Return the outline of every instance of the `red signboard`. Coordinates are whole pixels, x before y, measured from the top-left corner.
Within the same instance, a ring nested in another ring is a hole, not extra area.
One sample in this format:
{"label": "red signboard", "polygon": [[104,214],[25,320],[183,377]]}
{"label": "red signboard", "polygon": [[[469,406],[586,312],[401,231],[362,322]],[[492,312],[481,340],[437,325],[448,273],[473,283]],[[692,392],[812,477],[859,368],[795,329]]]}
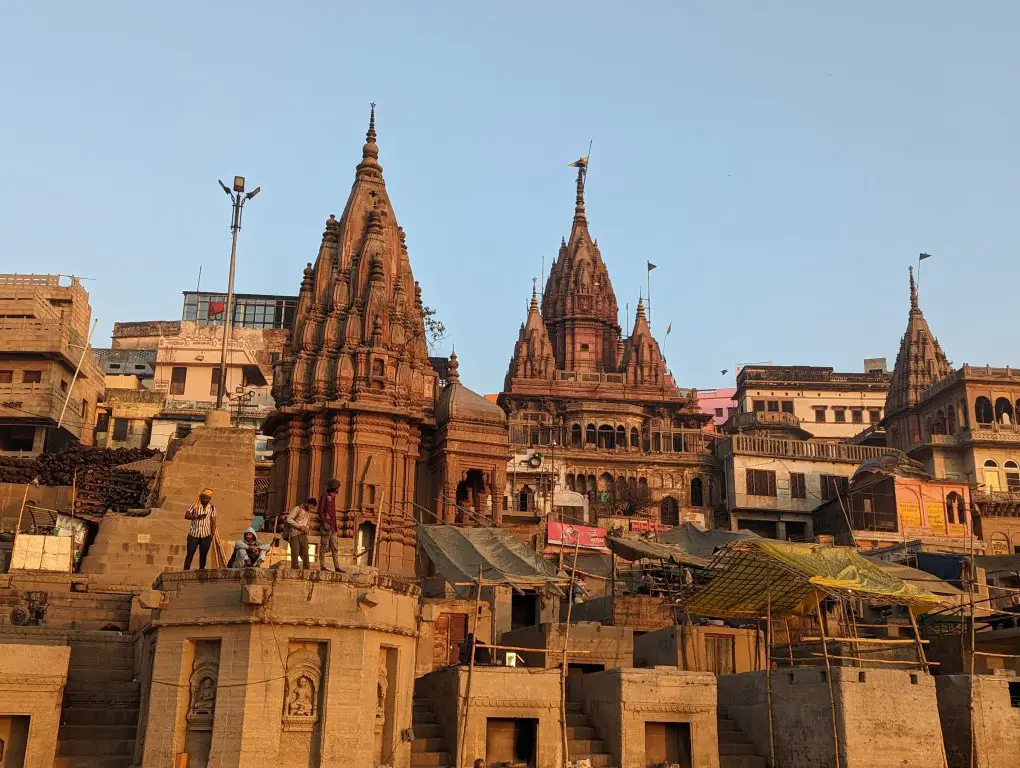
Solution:
{"label": "red signboard", "polygon": [[556,522],[549,522],[547,528],[547,540],[550,545],[576,546],[583,549],[591,549],[602,550],[606,549],[606,530],[603,528],[573,525]]}
{"label": "red signboard", "polygon": [[631,532],[639,533],[652,532],[659,532],[671,530],[672,526],[659,523],[654,521],[644,520],[631,520],[629,523],[629,528]]}

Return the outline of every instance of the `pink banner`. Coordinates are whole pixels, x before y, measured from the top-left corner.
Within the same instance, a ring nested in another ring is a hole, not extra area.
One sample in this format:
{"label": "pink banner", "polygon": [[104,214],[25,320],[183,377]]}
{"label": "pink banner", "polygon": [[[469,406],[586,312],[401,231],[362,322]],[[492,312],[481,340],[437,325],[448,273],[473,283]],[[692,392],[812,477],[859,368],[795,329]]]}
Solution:
{"label": "pink banner", "polygon": [[583,549],[591,549],[602,550],[606,549],[606,530],[602,528],[564,524],[557,522],[549,522],[547,528],[547,540],[550,545],[576,546]]}

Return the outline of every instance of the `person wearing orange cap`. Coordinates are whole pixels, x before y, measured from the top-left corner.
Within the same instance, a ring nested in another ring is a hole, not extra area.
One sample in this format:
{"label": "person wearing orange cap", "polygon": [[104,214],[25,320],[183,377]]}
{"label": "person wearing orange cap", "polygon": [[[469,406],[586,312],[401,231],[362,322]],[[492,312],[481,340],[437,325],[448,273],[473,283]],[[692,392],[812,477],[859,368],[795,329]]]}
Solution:
{"label": "person wearing orange cap", "polygon": [[189,507],[184,518],[191,521],[187,536],[186,556],[184,564],[184,571],[190,570],[197,549],[199,556],[199,569],[205,569],[208,555],[216,528],[216,510],[212,500],[213,490],[205,487],[200,493],[198,499]]}

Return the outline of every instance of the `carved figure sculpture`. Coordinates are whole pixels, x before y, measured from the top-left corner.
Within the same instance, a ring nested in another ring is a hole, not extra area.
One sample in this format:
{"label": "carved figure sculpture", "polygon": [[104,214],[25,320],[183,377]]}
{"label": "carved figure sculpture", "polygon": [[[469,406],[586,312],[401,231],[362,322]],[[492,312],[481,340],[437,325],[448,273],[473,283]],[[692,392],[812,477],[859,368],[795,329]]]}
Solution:
{"label": "carved figure sculpture", "polygon": [[301,676],[298,680],[296,685],[291,695],[288,705],[288,715],[295,716],[309,717],[314,715],[314,687],[310,679],[306,676]]}

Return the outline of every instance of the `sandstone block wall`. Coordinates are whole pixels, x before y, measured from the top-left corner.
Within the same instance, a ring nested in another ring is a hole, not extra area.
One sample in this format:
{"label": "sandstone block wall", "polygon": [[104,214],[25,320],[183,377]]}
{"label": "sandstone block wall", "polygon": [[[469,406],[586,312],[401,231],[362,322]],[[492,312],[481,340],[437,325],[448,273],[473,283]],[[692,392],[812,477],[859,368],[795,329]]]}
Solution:
{"label": "sandstone block wall", "polygon": [[[247,429],[199,427],[182,441],[163,466],[159,494],[159,506],[143,517],[109,514],[104,517],[97,535],[81,565],[81,572],[92,576],[94,581],[145,589],[164,571],[183,569],[189,523],[183,515],[206,485],[214,490],[214,502],[217,508],[218,536],[225,556],[229,558],[235,541],[252,522],[255,468],[252,430]],[[197,556],[192,568],[198,568]]]}
{"label": "sandstone block wall", "polygon": [[61,702],[66,682],[71,648],[36,645],[0,644],[0,720],[10,716],[30,716],[30,720],[23,764],[24,768],[51,768],[55,765],[58,732],[60,723]]}
{"label": "sandstone block wall", "polygon": [[949,768],[971,768],[971,704],[974,712],[975,768],[1010,768],[1020,763],[1020,707],[1012,706],[1009,685],[1020,686],[1020,678],[996,675],[976,675],[972,687],[969,675],[936,676],[938,707]]}
{"label": "sandstone block wall", "polygon": [[634,651],[635,665],[639,667],[674,666],[687,670],[713,672],[708,651],[708,638],[712,636],[732,638],[734,671],[739,673],[764,669],[766,651],[763,633],[752,629],[699,625],[691,627],[680,625],[642,634],[634,639]]}
{"label": "sandstone block wall", "polygon": [[[936,699],[934,677],[920,672],[839,667],[831,669],[837,730],[842,768],[945,768],[946,761]],[[772,671],[773,715],[777,764],[787,768],[827,768],[835,763],[835,746],[826,670],[817,668],[798,668]],[[719,707],[754,741],[759,755],[769,755],[766,672],[752,672],[718,677]]]}
{"label": "sandstone block wall", "polygon": [[[578,653],[568,653],[568,663],[573,664],[599,664],[606,668],[634,666],[634,643],[633,630],[628,627],[610,627],[595,623],[570,624],[568,647]],[[548,623],[502,633],[500,645],[539,649],[535,653],[525,652],[521,653],[528,668],[560,666],[566,623]]]}
{"label": "sandstone block wall", "polygon": [[716,678],[711,674],[659,668],[654,669],[614,669],[582,676],[580,687],[582,708],[592,719],[597,731],[605,740],[619,768],[644,768],[648,763],[646,756],[646,723],[686,723],[690,727],[692,768],[719,768]]}

